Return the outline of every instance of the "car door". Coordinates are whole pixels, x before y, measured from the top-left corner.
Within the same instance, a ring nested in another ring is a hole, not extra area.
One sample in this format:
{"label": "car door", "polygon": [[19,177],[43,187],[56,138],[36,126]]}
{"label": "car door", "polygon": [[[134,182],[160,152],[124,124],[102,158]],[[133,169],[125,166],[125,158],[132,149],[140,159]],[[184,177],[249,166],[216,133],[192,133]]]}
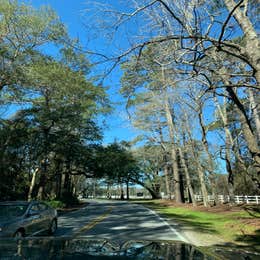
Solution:
{"label": "car door", "polygon": [[30,234],[34,234],[34,233],[38,232],[43,229],[43,221],[39,205],[38,203],[34,203],[36,204],[32,204],[27,214],[26,222],[27,224],[26,233]]}
{"label": "car door", "polygon": [[51,216],[49,208],[46,204],[42,203],[39,203],[39,208],[41,216],[41,225],[44,230],[48,230],[50,226],[52,220],[52,216]]}

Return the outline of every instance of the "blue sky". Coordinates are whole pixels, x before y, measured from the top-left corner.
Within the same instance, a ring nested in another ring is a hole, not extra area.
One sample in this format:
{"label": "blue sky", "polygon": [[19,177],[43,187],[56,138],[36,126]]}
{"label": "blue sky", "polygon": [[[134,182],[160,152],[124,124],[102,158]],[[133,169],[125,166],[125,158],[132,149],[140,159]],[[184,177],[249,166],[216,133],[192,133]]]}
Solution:
{"label": "blue sky", "polygon": [[[70,35],[73,38],[79,38],[83,46],[99,51],[105,52],[108,55],[114,51],[112,43],[110,45],[99,38],[94,40],[90,39],[90,34],[84,23],[87,23],[88,15],[86,9],[89,7],[86,2],[90,3],[92,1],[80,0],[71,1],[67,0],[34,0],[32,1],[26,1],[36,7],[43,5],[49,5],[54,9],[62,21],[66,25]],[[121,73],[119,68],[115,68],[109,76],[104,80],[104,85],[109,87],[108,93],[111,101],[117,104],[113,113],[105,118],[105,124],[103,124],[103,118],[99,120],[104,128],[104,143],[110,143],[117,139],[117,141],[124,140],[132,140],[136,134],[127,121],[122,97],[120,96],[118,92],[120,85],[120,79]],[[95,68],[95,73],[102,73],[102,70],[105,69],[105,64]],[[112,1],[116,6],[118,1]],[[103,0],[104,3],[112,2]],[[47,52],[52,50],[46,50]]]}

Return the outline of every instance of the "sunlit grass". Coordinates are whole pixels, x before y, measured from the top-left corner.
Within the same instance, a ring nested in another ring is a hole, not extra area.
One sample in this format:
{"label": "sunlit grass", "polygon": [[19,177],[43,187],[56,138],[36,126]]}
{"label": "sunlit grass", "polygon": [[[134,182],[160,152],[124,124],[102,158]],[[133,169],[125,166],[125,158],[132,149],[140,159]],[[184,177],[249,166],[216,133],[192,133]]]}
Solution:
{"label": "sunlit grass", "polygon": [[242,209],[234,212],[233,211],[221,212],[216,213],[203,211],[197,208],[196,209],[184,207],[179,207],[163,205],[159,200],[155,201],[144,201],[140,203],[152,208],[166,217],[173,220],[182,225],[192,227],[196,231],[201,233],[217,235],[219,237],[223,238],[225,241],[235,243],[252,243],[257,244],[259,241],[259,225],[258,227],[254,225],[254,220],[259,221],[260,215],[260,211],[246,211]]}
{"label": "sunlit grass", "polygon": [[246,212],[227,213],[223,214],[218,214],[206,212],[192,211],[191,209],[183,208],[163,208],[158,211],[164,214],[175,219],[177,219],[185,224],[189,224],[200,230],[197,231],[206,233],[206,232],[210,233],[214,233],[224,238],[229,241],[233,241],[236,240],[237,236],[245,235],[246,234],[250,234],[254,231],[254,227],[246,224],[241,221],[242,218],[247,219],[254,218]]}

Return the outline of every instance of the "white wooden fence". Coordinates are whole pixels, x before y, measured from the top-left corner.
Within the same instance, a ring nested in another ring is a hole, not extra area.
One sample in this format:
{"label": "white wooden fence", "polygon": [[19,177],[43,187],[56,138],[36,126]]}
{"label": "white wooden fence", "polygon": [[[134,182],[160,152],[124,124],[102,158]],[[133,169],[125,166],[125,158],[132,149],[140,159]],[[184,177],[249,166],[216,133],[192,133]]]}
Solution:
{"label": "white wooden fence", "polygon": [[[254,196],[234,196],[235,202],[237,204],[256,204],[260,205],[260,196],[256,195]],[[220,203],[226,203],[230,201],[230,197],[227,195],[219,195],[218,194],[217,199]],[[131,195],[130,198],[133,199],[151,199],[151,196],[147,195],[139,196],[135,196]],[[203,196],[201,195],[195,195],[195,197],[196,201],[201,202],[203,201]],[[214,197],[211,195],[208,196],[208,201],[211,202],[215,201],[214,200]],[[118,195],[112,195],[111,198],[114,199],[118,199],[121,197]],[[170,198],[163,193],[161,194],[163,199],[168,199]],[[101,196],[98,197],[100,198],[107,199],[107,196],[105,195]],[[88,198],[94,198],[93,196],[89,196]],[[174,199],[174,196],[172,196],[171,199]]]}
{"label": "white wooden fence", "polygon": [[[246,203],[247,204],[260,204],[260,196],[254,195],[256,196],[234,196],[235,202],[235,203],[240,204]],[[230,201],[230,197],[227,195],[218,195],[217,198],[219,202],[223,203],[228,202]],[[201,195],[195,195],[196,202],[197,201],[203,201],[203,196]],[[214,201],[214,197],[211,195],[209,195],[208,198],[209,201]]]}

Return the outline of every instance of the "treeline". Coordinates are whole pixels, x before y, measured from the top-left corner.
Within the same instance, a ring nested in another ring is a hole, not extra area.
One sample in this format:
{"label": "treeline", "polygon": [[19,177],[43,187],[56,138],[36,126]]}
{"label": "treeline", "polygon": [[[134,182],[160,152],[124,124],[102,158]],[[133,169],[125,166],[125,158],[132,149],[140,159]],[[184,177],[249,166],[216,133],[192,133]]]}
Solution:
{"label": "treeline", "polygon": [[[97,124],[97,116],[110,110],[104,88],[97,86],[89,79],[90,63],[84,55],[71,46],[80,47],[78,42],[70,39],[64,25],[50,8],[46,7],[35,9],[31,6],[16,1],[0,0],[0,7],[0,106],[1,110],[0,129],[0,200],[15,199],[57,199],[72,203],[76,195],[75,188],[78,182],[82,181],[82,175],[93,178],[93,172],[96,165],[95,153],[99,148],[102,137],[102,130]],[[52,54],[47,55],[49,49],[55,49]],[[5,116],[5,111],[10,112]]]}
{"label": "treeline", "polygon": [[260,57],[260,44],[256,26],[259,7],[256,1],[235,1],[231,0],[213,1],[159,1],[130,1],[123,7],[130,12],[108,9],[111,14],[108,18],[111,27],[105,29],[119,34],[128,26],[135,24],[140,25],[127,38],[131,45],[117,57],[116,62],[122,61],[121,66],[124,73],[121,82],[121,92],[126,99],[128,112],[133,126],[142,133],[134,142],[141,142],[135,152],[140,160],[143,184],[148,183],[154,193],[154,197],[160,197],[162,175],[165,180],[165,189],[169,197],[173,191],[175,200],[181,203],[188,199],[195,204],[194,193],[203,194],[204,205],[208,206],[207,194],[218,195],[217,183],[220,178],[219,173],[227,173],[228,192],[232,203],[235,194],[260,194],[260,113],[259,109]]}

